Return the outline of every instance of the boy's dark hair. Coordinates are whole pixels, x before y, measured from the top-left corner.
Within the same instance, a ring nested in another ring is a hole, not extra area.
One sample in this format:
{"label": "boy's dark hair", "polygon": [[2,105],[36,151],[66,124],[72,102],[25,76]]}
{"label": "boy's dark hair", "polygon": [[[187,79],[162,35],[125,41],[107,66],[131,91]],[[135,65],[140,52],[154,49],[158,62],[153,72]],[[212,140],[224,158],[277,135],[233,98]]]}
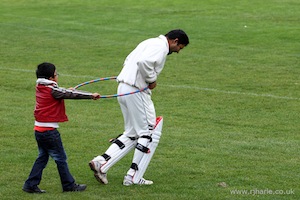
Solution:
{"label": "boy's dark hair", "polygon": [[189,39],[187,35],[183,30],[179,29],[174,29],[176,30],[172,30],[166,34],[164,35],[169,39],[174,39],[178,38],[178,44],[182,44],[186,46],[189,44]]}
{"label": "boy's dark hair", "polygon": [[37,78],[41,78],[50,79],[48,78],[52,77],[54,78],[54,74],[56,69],[55,65],[51,63],[43,62],[45,63],[42,63],[37,66],[36,73]]}

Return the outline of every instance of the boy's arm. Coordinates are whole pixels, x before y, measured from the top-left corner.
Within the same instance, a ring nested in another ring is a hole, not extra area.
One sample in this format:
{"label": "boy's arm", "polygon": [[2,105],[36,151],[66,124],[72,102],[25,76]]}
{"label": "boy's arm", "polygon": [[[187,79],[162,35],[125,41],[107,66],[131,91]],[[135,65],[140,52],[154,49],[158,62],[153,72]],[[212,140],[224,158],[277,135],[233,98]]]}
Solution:
{"label": "boy's arm", "polygon": [[85,92],[77,90],[73,90],[56,87],[52,87],[52,91],[51,92],[52,96],[56,99],[96,99],[100,98],[100,95],[96,93],[93,93]]}

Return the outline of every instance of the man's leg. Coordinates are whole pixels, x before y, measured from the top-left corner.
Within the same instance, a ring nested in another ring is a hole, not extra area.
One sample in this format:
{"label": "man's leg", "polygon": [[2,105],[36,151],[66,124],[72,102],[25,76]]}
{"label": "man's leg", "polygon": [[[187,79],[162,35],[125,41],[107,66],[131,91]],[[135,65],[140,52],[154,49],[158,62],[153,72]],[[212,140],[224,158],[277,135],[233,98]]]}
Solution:
{"label": "man's leg", "polygon": [[[148,185],[153,183],[152,181],[144,180],[143,176],[146,170],[154,152],[160,137],[157,139],[155,141],[156,146],[151,147],[152,149],[152,154],[149,145],[153,144],[152,139],[153,130],[156,124],[156,115],[154,105],[149,94],[141,93],[139,101],[131,103],[132,101],[129,103],[129,109],[133,110],[131,117],[131,122],[133,126],[139,137],[134,154],[132,163],[130,168],[127,173],[127,174],[124,178],[123,185],[139,184]],[[141,161],[145,162],[145,155],[148,159],[147,163],[141,165]],[[139,119],[146,119],[146,121],[142,121]],[[135,177],[136,176],[136,179],[132,179]],[[150,156],[146,156],[149,154]]]}
{"label": "man's leg", "polygon": [[[130,185],[134,184],[145,185],[150,185],[154,182],[147,180],[146,181],[143,177],[146,170],[150,162],[158,144],[160,139],[162,128],[163,123],[163,119],[162,117],[158,117],[157,119],[157,123],[154,129],[150,138],[140,138],[138,141],[135,152],[133,160],[131,167],[124,178],[123,184],[127,186]],[[146,140],[149,139],[148,141]]]}
{"label": "man's leg", "polygon": [[112,143],[105,153],[100,156],[95,157],[94,159],[89,162],[90,169],[94,171],[94,175],[98,182],[105,184],[109,183],[108,182],[106,173],[109,169],[121,159],[130,151],[135,147],[136,143],[136,139],[134,138],[129,138],[123,134],[117,138],[112,140]]}

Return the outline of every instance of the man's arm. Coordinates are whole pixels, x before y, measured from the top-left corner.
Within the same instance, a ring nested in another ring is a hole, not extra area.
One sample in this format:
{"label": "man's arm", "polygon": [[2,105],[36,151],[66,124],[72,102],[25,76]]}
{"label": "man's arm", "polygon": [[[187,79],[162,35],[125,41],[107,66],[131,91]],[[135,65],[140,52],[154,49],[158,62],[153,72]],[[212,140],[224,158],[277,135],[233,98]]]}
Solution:
{"label": "man's arm", "polygon": [[149,84],[149,88],[152,89],[156,86],[156,82],[158,74],[158,70],[159,72],[162,70],[164,63],[164,52],[160,49],[158,48],[154,49],[156,48],[148,50],[147,51],[141,58],[137,63],[139,70],[141,74],[145,79],[145,81]]}

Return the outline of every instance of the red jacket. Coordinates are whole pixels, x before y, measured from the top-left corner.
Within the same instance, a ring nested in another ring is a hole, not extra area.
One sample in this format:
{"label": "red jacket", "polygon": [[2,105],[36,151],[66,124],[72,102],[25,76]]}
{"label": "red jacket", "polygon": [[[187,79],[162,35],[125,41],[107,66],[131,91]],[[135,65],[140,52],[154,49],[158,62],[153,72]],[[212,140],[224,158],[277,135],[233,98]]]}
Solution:
{"label": "red jacket", "polygon": [[65,109],[64,99],[56,99],[51,95],[52,90],[53,89],[45,85],[38,84],[36,87],[36,103],[34,112],[35,120],[39,122],[63,122],[68,121],[68,118],[66,114]]}
{"label": "red jacket", "polygon": [[76,90],[70,90],[58,87],[56,83],[52,81],[45,79],[38,79],[36,87],[36,103],[34,113],[35,120],[39,122],[64,122],[69,120],[66,114],[65,108],[64,99],[93,99],[92,93],[85,92]]}

